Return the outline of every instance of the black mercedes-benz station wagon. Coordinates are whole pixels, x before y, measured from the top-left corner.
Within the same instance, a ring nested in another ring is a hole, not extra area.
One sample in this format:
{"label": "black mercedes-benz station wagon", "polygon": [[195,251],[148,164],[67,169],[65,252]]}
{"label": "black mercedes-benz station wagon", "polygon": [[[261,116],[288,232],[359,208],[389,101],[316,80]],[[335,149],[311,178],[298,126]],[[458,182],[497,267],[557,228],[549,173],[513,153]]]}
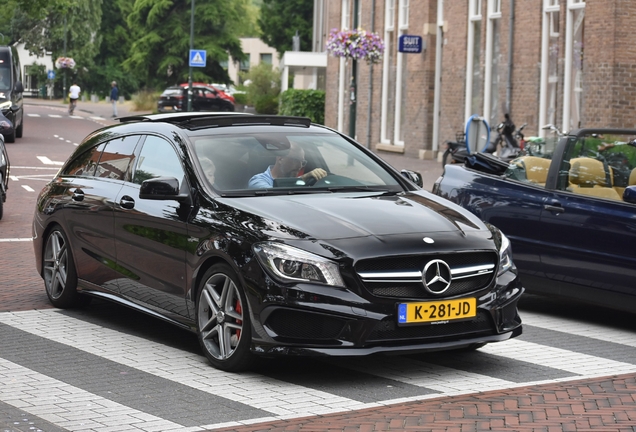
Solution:
{"label": "black mercedes-benz station wagon", "polygon": [[204,354],[215,367],[229,371],[247,369],[257,357],[283,354],[348,356],[476,348],[522,334],[516,305],[524,290],[513,262],[508,240],[496,227],[486,224],[457,205],[425,191],[415,184],[422,179],[415,172],[398,172],[374,154],[342,134],[303,118],[237,114],[175,113],[122,118],[122,123],[101,129],[88,136],[38,196],[33,225],[36,263],[52,305],[62,308],[86,305],[92,296],[108,299],[164,319],[197,334]]}

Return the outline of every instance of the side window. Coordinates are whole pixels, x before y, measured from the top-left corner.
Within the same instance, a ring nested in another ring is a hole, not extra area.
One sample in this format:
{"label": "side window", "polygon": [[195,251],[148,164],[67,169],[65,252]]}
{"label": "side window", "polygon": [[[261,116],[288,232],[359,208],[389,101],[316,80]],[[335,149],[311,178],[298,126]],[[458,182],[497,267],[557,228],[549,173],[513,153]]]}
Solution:
{"label": "side window", "polygon": [[551,159],[552,153],[540,156],[536,155],[527,155],[514,159],[506,170],[504,174],[508,178],[541,187],[545,187],[548,173],[551,162]]}
{"label": "side window", "polygon": [[591,135],[569,140],[565,156],[559,171],[558,189],[591,197],[615,200],[621,200],[626,187],[636,185],[636,147],[635,136],[591,134]]}
{"label": "side window", "polygon": [[107,143],[99,161],[95,174],[97,177],[117,179],[118,180],[127,180],[127,174],[132,161],[134,160],[134,152],[136,144],[139,140],[139,136],[128,136],[112,140]]}
{"label": "side window", "polygon": [[68,176],[93,176],[102,152],[105,147],[105,142],[98,145],[79,155],[69,163],[63,172],[63,175]]}
{"label": "side window", "polygon": [[174,177],[181,183],[184,178],[184,171],[177,153],[169,142],[162,138],[154,136],[147,136],[143,145],[133,179],[134,183],[139,184],[148,179],[159,177]]}

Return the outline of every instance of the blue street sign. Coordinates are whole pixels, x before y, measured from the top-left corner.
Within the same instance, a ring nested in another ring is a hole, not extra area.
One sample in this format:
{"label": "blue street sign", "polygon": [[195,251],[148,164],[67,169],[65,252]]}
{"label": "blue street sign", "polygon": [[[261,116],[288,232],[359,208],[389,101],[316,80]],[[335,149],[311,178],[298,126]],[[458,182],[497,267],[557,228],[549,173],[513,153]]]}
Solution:
{"label": "blue street sign", "polygon": [[400,35],[399,40],[398,51],[405,53],[422,53],[422,37],[414,35]]}
{"label": "blue street sign", "polygon": [[51,80],[55,79],[55,71],[51,70],[48,70],[47,73],[47,77],[50,81]]}
{"label": "blue street sign", "polygon": [[190,50],[189,53],[189,66],[192,67],[205,67],[206,65],[206,50]]}

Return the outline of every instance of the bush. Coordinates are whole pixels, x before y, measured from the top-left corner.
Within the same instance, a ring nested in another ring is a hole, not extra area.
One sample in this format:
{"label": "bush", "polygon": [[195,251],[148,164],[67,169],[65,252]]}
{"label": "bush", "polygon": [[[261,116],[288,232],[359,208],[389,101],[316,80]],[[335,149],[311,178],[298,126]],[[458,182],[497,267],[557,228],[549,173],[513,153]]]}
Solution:
{"label": "bush", "polygon": [[154,111],[157,109],[157,105],[160,95],[160,93],[155,92],[151,90],[142,90],[132,95],[132,107],[133,111]]}
{"label": "bush", "polygon": [[273,68],[271,64],[262,63],[250,69],[247,73],[242,76],[244,82],[249,80],[250,84],[246,87],[247,93],[246,95],[248,104],[253,106],[259,114],[276,114],[278,110],[278,99],[280,92],[280,73],[277,68]]}
{"label": "bush", "polygon": [[300,116],[308,117],[315,123],[324,124],[325,102],[325,91],[319,90],[311,90],[289,89],[282,93],[280,100],[279,114],[283,115]]}
{"label": "bush", "polygon": [[245,93],[234,93],[233,96],[235,98],[235,102],[236,104],[247,105],[247,94]]}

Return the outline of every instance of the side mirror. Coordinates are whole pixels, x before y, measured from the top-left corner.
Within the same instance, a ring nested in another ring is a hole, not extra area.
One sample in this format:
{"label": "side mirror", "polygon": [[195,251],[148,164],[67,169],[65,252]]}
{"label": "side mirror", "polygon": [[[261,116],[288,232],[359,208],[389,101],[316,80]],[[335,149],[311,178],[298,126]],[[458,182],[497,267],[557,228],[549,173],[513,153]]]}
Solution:
{"label": "side mirror", "polygon": [[14,89],[16,92],[20,93],[24,92],[24,87],[22,82],[21,81],[17,81],[15,84]]}
{"label": "side mirror", "polygon": [[401,174],[406,178],[420,187],[423,187],[423,180],[421,174],[418,172],[413,171],[404,169],[406,170],[401,170]]}
{"label": "side mirror", "polygon": [[139,195],[140,199],[159,200],[176,200],[180,202],[184,201],[188,199],[188,195],[179,195],[179,183],[177,179],[172,177],[159,177],[151,179],[142,182]]}
{"label": "side mirror", "polygon": [[628,186],[625,190],[623,194],[623,201],[634,204],[636,204],[636,186]]}

